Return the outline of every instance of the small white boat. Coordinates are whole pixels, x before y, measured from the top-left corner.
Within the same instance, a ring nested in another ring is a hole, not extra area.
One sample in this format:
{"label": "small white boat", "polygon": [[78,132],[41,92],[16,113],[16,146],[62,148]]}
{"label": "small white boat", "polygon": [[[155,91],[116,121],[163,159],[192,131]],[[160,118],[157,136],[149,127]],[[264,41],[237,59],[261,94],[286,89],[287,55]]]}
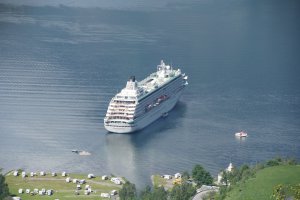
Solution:
{"label": "small white boat", "polygon": [[235,133],[235,136],[238,137],[247,137],[248,136],[246,132],[245,131],[242,131]]}

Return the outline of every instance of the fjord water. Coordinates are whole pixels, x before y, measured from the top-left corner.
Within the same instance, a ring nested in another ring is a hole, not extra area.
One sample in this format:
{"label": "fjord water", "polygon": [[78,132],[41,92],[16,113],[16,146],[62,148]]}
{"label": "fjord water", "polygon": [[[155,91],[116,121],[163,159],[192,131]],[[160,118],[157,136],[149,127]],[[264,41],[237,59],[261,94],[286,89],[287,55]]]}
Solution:
{"label": "fjord water", "polygon": [[[39,170],[47,170],[102,174],[112,174],[124,176],[140,186],[150,183],[150,174],[169,174],[191,170],[195,164],[201,164],[214,175],[231,161],[234,165],[251,164],[278,156],[286,156],[300,159],[300,92],[299,88],[300,82],[300,38],[300,7],[298,1],[261,0],[199,1],[132,1],[127,4],[123,1],[107,4],[102,1],[70,5],[61,1],[62,5],[56,5],[54,1],[14,1],[0,3],[0,166],[6,171],[23,167],[26,171]],[[103,128],[103,120],[110,99],[124,87],[129,76],[134,75],[140,80],[155,70],[161,59],[175,67],[180,67],[189,77],[189,84],[180,100],[168,117],[157,121],[142,131],[131,134],[110,134]],[[234,133],[243,129],[248,132],[249,137],[242,140],[234,138]],[[80,156],[71,152],[72,149],[89,151],[92,156]]]}

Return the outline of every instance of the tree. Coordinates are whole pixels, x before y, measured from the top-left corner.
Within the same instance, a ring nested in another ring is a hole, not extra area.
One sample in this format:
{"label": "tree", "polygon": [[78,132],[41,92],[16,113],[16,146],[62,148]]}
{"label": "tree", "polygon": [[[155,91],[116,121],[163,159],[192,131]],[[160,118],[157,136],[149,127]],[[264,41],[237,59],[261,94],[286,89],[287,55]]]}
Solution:
{"label": "tree", "polygon": [[192,198],[196,193],[196,189],[190,184],[186,183],[184,183],[180,185],[175,185],[172,190],[170,194],[170,199],[173,200],[188,200]]}
{"label": "tree", "polygon": [[197,164],[192,171],[192,176],[194,180],[197,184],[199,186],[205,184],[205,185],[209,185],[213,183],[213,179],[209,172],[204,169],[201,165]]}
{"label": "tree", "polygon": [[120,189],[119,194],[120,200],[135,200],[137,199],[136,190],[135,184],[133,184],[128,181],[123,185],[123,186],[121,190]]}
{"label": "tree", "polygon": [[167,200],[168,198],[168,192],[166,191],[165,190],[163,187],[154,187],[152,197],[154,197],[150,200],[159,200],[157,199],[162,200]]}
{"label": "tree", "polygon": [[190,175],[188,171],[184,171],[182,175],[182,179],[183,181],[187,181],[190,177]]}
{"label": "tree", "polygon": [[229,180],[229,173],[225,170],[223,171],[222,172],[222,176],[221,183],[223,183],[227,186],[228,186]]}
{"label": "tree", "polygon": [[140,196],[141,200],[151,200],[152,195],[151,191],[151,187],[147,185],[145,189],[141,191]]}
{"label": "tree", "polygon": [[146,188],[141,192],[140,197],[141,200],[158,200],[156,199],[163,200],[167,200],[168,198],[168,192],[162,187],[154,187],[152,191],[151,192],[151,188],[150,186],[146,186]]}
{"label": "tree", "polygon": [[228,190],[227,186],[220,186],[219,193],[216,193],[214,198],[217,200],[222,200],[226,198],[226,195]]}
{"label": "tree", "polygon": [[9,191],[7,183],[5,181],[5,176],[2,175],[1,170],[0,168],[0,200],[2,200],[9,195]]}

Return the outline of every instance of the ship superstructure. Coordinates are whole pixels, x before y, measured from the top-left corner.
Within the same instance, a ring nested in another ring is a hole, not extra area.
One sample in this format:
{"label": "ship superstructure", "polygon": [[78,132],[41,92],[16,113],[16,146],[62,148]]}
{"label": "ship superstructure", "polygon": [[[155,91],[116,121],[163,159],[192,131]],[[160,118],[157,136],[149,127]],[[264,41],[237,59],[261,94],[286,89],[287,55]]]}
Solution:
{"label": "ship superstructure", "polygon": [[117,94],[110,101],[104,121],[104,126],[109,132],[122,133],[128,133],[142,129],[159,118],[166,115],[176,104],[184,89],[187,84],[187,76],[182,73],[180,69],[175,69],[161,61],[160,65],[157,66],[157,71],[151,74],[140,82],[136,81],[135,76],[130,77],[125,87]]}

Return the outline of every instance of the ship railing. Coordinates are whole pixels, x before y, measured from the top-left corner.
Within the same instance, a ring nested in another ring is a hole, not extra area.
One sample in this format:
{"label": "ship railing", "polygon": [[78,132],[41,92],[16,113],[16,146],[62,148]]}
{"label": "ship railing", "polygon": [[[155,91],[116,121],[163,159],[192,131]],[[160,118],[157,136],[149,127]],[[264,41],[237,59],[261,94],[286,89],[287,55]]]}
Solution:
{"label": "ship railing", "polygon": [[125,117],[123,116],[128,117],[133,117],[134,116],[134,112],[128,113],[130,112],[107,112],[106,116],[118,116]]}
{"label": "ship railing", "polygon": [[133,117],[129,117],[117,116],[108,116],[110,117],[106,117],[106,121],[111,120],[125,121],[125,122],[135,119]]}

